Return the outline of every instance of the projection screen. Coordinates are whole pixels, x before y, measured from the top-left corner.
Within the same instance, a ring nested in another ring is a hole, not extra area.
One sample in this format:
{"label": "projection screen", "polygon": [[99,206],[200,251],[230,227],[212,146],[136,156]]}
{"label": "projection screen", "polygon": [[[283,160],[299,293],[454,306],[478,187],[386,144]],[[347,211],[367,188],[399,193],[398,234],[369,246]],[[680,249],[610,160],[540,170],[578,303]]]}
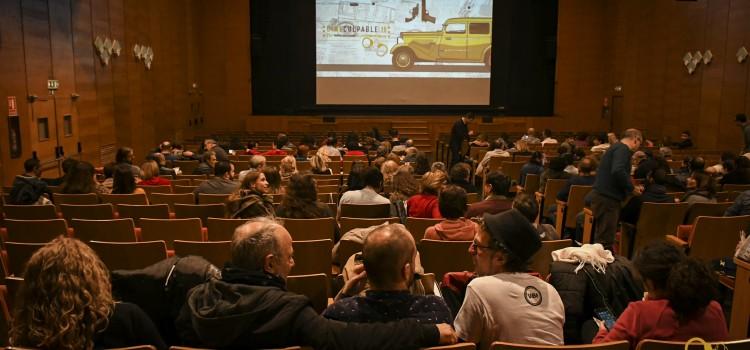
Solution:
{"label": "projection screen", "polygon": [[321,105],[468,105],[485,106],[490,104],[490,91],[492,36],[492,0],[394,0],[348,1],[316,0],[316,104]]}

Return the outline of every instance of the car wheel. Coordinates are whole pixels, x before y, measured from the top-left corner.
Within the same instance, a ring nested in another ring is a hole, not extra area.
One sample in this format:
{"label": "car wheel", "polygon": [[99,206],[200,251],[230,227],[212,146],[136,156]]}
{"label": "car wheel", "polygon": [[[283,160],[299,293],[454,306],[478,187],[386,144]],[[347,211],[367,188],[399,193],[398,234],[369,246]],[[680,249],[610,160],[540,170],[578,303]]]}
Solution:
{"label": "car wheel", "polygon": [[411,51],[406,49],[402,49],[395,52],[392,58],[392,63],[396,68],[401,69],[408,69],[412,67],[414,63],[415,59],[414,55]]}
{"label": "car wheel", "polygon": [[484,64],[485,66],[488,70],[491,69],[491,60],[492,56],[491,55],[491,51],[488,51],[485,55],[484,60]]}

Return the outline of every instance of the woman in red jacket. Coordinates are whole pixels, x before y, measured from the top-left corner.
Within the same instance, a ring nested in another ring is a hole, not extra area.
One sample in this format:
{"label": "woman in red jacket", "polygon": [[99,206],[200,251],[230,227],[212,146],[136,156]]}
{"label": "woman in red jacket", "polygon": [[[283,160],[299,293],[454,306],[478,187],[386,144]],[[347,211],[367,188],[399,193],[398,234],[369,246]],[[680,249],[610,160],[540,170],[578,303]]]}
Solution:
{"label": "woman in red jacket", "polygon": [[683,252],[665,242],[644,247],[633,262],[643,279],[648,294],[643,301],[632,302],[619,317],[611,330],[607,331],[602,322],[597,320],[599,331],[592,343],[602,343],[627,339],[634,350],[640,340],[646,339],[686,341],[696,336],[711,342],[728,340],[729,336],[724,315],[720,304],[714,300],[717,295],[717,282],[712,271],[702,262],[685,256]]}
{"label": "woman in red jacket", "polygon": [[421,185],[422,189],[422,193],[412,196],[407,202],[408,216],[419,218],[442,218],[439,208],[438,199],[438,195],[447,181],[447,175],[441,171],[427,172],[423,175]]}
{"label": "woman in red jacket", "polygon": [[141,172],[142,180],[138,185],[147,186],[163,186],[172,184],[170,180],[159,176],[159,168],[158,164],[154,161],[148,161],[143,163],[141,167]]}

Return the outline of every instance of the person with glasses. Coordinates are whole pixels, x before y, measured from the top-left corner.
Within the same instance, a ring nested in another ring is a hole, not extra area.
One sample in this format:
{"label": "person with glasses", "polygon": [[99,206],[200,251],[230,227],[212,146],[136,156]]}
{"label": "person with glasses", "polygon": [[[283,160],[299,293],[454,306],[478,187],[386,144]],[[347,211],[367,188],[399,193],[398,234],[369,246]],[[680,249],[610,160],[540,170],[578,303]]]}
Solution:
{"label": "person with glasses", "polygon": [[527,273],[530,259],[541,248],[541,241],[537,232],[525,217],[516,208],[499,214],[485,214],[480,221],[480,228],[469,248],[475,267],[476,277],[469,283],[463,304],[456,317],[454,324],[458,337],[465,341],[477,343],[479,349],[488,350],[493,341],[498,341],[539,345],[563,345],[564,307],[560,297],[554,287],[539,278]]}
{"label": "person with glasses", "polygon": [[641,186],[635,187],[632,182],[630,174],[631,166],[630,160],[634,152],[640,147],[643,140],[642,133],[636,129],[626,129],[620,141],[614,144],[604,153],[597,171],[592,193],[592,210],[594,214],[595,230],[595,243],[601,243],[606,250],[611,250],[613,245],[622,203],[629,194],[639,195],[643,192]]}

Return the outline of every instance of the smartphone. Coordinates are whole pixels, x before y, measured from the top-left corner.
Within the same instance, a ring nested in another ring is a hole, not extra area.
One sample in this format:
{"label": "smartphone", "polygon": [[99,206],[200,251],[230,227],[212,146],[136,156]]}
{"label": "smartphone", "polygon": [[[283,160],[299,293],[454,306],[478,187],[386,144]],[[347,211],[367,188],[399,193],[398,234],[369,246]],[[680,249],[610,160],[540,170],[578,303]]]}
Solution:
{"label": "smartphone", "polygon": [[614,325],[616,321],[616,319],[612,313],[606,308],[598,308],[594,310],[594,312],[599,319],[603,321],[607,330],[611,330]]}

